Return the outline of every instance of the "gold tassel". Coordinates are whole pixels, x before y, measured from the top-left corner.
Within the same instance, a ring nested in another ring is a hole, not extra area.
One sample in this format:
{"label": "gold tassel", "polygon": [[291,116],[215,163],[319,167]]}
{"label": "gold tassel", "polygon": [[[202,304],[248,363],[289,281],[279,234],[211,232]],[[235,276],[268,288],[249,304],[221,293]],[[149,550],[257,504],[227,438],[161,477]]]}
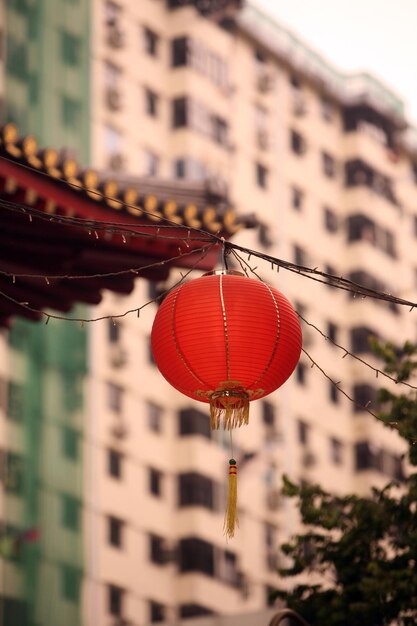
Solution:
{"label": "gold tassel", "polygon": [[227,538],[231,538],[234,536],[235,526],[239,526],[239,523],[237,509],[237,467],[236,460],[232,458],[229,461],[229,477],[228,500],[224,523],[224,532]]}
{"label": "gold tassel", "polygon": [[210,403],[211,429],[219,429],[223,423],[224,430],[229,430],[249,423],[249,395],[245,392],[234,390],[222,390],[211,395]]}

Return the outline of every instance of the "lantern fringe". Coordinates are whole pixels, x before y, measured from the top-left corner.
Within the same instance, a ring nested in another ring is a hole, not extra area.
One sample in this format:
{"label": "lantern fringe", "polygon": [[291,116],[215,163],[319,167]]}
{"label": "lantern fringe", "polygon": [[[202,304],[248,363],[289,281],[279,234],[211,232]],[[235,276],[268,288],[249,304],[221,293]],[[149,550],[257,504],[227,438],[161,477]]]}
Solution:
{"label": "lantern fringe", "polygon": [[229,459],[229,475],[228,496],[227,507],[224,522],[224,532],[227,538],[231,538],[234,537],[235,527],[240,525],[239,524],[237,509],[237,465],[235,459]]}
{"label": "lantern fringe", "polygon": [[210,404],[211,429],[220,429],[223,423],[224,430],[230,430],[249,423],[249,401],[248,397],[224,396],[212,397]]}

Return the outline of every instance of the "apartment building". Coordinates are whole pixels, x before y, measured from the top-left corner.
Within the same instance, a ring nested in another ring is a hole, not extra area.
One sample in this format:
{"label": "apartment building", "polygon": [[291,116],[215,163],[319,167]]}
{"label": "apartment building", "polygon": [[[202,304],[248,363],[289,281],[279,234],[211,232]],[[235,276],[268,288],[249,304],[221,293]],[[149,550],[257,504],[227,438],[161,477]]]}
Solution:
{"label": "apartment building", "polygon": [[[95,323],[89,331],[88,368],[82,426],[83,472],[82,521],[83,558],[77,569],[83,582],[64,601],[80,610],[82,624],[135,626],[207,615],[258,611],[267,605],[269,590],[277,584],[278,546],[297,526],[297,511],[279,494],[283,472],[296,480],[317,481],[331,491],[366,493],[372,484],[381,485],[390,477],[402,481],[401,443],[359,407],[375,406],[375,393],[382,379],[333,343],[379,367],[369,348],[370,335],[398,344],[417,335],[413,312],[369,299],[354,298],[328,281],[318,283],[252,259],[248,262],[269,282],[286,294],[300,314],[328,338],[303,322],[304,347],[309,356],[355,401],[351,403],[304,353],[294,376],[280,390],[251,407],[250,426],[236,433],[235,444],[239,468],[239,531],[228,544],[222,535],[229,438],[210,431],[206,407],[177,394],[161,377],[151,357],[149,339],[156,305],[152,304],[140,315]],[[142,175],[152,180],[205,181],[213,194],[226,192],[241,214],[255,213],[260,225],[257,230],[237,232],[233,241],[268,254],[414,300],[417,296],[417,201],[417,142],[404,116],[401,99],[371,75],[343,76],[304,42],[264,14],[251,2],[156,0],[93,0],[90,4],[91,35],[89,41],[89,150],[91,165],[123,181]],[[98,309],[99,315],[116,315],[152,299],[168,285],[139,280],[132,296],[106,295]],[[77,118],[71,117],[73,136],[81,137]]]}

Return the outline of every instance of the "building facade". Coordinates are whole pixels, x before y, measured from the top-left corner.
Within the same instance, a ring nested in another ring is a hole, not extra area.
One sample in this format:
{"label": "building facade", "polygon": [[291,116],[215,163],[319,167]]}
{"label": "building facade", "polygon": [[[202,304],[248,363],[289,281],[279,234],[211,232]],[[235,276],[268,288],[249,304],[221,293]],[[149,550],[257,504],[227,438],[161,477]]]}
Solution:
{"label": "building facade", "polygon": [[[149,336],[156,305],[152,304],[140,315],[94,323],[88,334],[88,373],[82,412],[82,455],[72,459],[73,469],[83,463],[80,532],[83,539],[81,582],[67,602],[77,607],[82,625],[131,626],[209,615],[257,611],[268,605],[269,590],[277,584],[278,546],[298,526],[296,510],[279,494],[283,472],[295,480],[318,481],[330,491],[366,493],[371,485],[403,478],[400,441],[360,407],[376,409],[375,392],[383,380],[345,350],[380,368],[368,345],[371,335],[399,344],[417,335],[413,313],[372,299],[353,298],[327,281],[321,284],[252,259],[248,263],[266,280],[285,293],[303,318],[304,350],[298,369],[284,387],[251,407],[250,426],[235,435],[239,471],[239,531],[227,544],[222,535],[229,438],[210,431],[206,407],[177,394],[159,375],[149,349]],[[88,41],[90,89],[83,102],[89,102],[89,153],[91,165],[124,180],[138,175],[182,181],[201,181],[229,196],[241,214],[256,213],[259,229],[237,233],[233,241],[303,266],[316,267],[331,274],[415,301],[417,297],[417,144],[405,118],[400,98],[371,75],[344,76],[301,40],[259,11],[253,3],[146,0],[93,0],[89,3],[91,35]],[[106,295],[96,315],[117,315],[151,299],[170,285],[139,280],[132,296]],[[55,132],[43,140],[77,148],[75,141]],[[62,0],[66,11],[76,11],[77,2]],[[337,383],[355,402],[349,401],[328,378]],[[81,139],[82,129],[73,127],[73,137]]]}

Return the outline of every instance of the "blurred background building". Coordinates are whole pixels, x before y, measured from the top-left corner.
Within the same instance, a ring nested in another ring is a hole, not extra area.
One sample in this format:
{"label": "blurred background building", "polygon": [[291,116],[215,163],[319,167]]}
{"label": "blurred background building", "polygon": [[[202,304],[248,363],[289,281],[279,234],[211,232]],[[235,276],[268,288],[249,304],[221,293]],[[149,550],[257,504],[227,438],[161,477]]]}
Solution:
{"label": "blurred background building", "polygon": [[[377,409],[375,373],[345,354],[334,342],[378,367],[369,347],[370,335],[399,344],[417,336],[413,314],[387,303],[351,297],[347,292],[260,264],[257,271],[287,295],[301,315],[325,334],[304,323],[304,347],[331,378],[355,400],[350,403],[305,355],[288,383],[265,400],[252,404],[250,427],[237,433],[240,527],[235,539],[226,544],[222,534],[229,438],[210,431],[206,407],[177,394],[160,376],[150,355],[149,336],[156,305],[151,305],[140,315],[94,323],[88,329],[68,323],[44,325],[17,320],[2,336],[0,365],[1,385],[1,586],[3,625],[135,626],[208,615],[258,611],[268,605],[270,589],[277,583],[278,545],[297,527],[297,512],[280,496],[281,476],[319,483],[333,492],[366,492],[371,485],[403,477],[400,441],[359,407]],[[21,133],[33,133],[42,145],[56,147],[123,185],[144,176],[156,189],[168,183],[179,193],[191,182],[216,198],[228,197],[242,215],[255,213],[259,228],[236,233],[234,241],[283,259],[351,278],[354,282],[413,300],[417,299],[417,141],[404,116],[402,100],[370,74],[345,75],[253,4],[230,0],[12,0],[2,4],[2,120],[16,123]],[[139,279],[131,296],[106,295],[91,316],[118,314],[153,298],[174,281],[163,283]],[[206,227],[196,215],[196,226]]]}

